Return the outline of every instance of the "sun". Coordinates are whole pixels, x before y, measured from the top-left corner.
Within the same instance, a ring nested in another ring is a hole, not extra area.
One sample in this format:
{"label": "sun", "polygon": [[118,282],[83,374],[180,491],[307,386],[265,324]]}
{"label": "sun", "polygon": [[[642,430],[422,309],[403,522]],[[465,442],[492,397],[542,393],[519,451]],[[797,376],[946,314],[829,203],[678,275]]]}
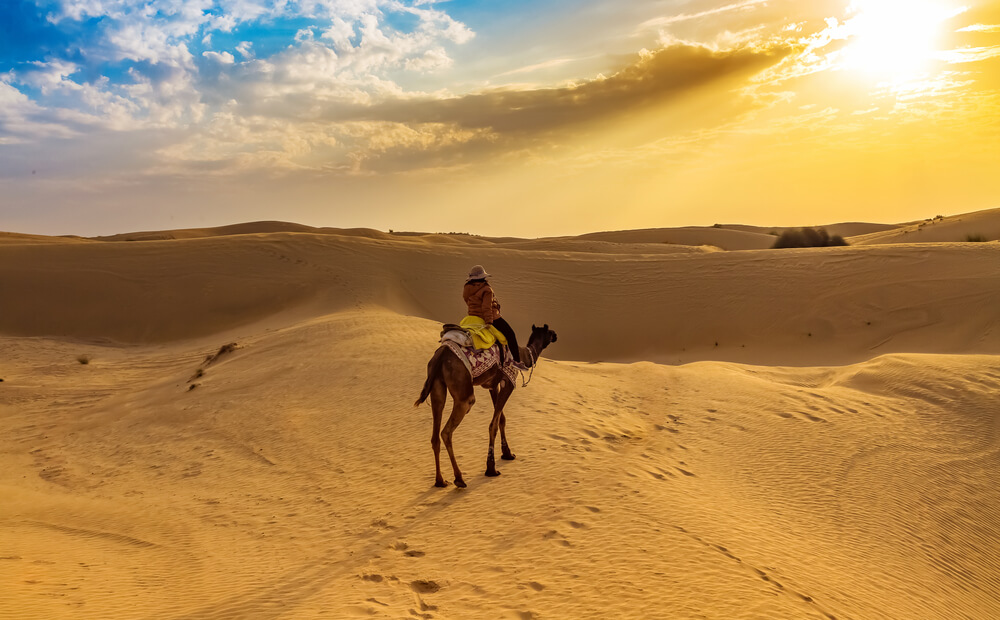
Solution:
{"label": "sun", "polygon": [[964,11],[966,7],[955,7],[942,0],[854,0],[848,10],[853,15],[844,25],[848,45],[842,51],[842,66],[864,72],[876,77],[893,81],[907,80],[925,72],[937,52],[945,21]]}

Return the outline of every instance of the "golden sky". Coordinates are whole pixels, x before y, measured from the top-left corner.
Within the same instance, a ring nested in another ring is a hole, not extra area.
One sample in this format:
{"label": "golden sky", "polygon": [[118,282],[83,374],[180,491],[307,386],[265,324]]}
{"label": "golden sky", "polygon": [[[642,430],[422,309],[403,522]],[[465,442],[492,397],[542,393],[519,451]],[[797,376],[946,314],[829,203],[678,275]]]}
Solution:
{"label": "golden sky", "polygon": [[0,15],[10,26],[0,50],[0,229],[49,234],[105,234],[133,230],[208,226],[262,219],[331,226],[536,237],[613,229],[728,223],[803,225],[851,221],[899,222],[1000,206],[1000,2],[940,0],[774,0],[593,2],[452,0],[196,1],[65,0],[15,3]]}

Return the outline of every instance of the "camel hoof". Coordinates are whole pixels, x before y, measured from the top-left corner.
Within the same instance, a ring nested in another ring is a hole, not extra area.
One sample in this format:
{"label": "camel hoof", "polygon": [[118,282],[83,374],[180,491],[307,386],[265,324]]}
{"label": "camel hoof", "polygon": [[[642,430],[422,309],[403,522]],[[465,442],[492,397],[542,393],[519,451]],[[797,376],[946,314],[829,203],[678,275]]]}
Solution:
{"label": "camel hoof", "polygon": [[447,487],[447,482],[446,482],[442,480],[437,480],[439,481],[436,481],[434,486],[437,487],[442,488]]}
{"label": "camel hoof", "polygon": [[460,488],[466,488],[466,483],[461,479],[456,479],[455,481],[455,485]]}
{"label": "camel hoof", "polygon": [[500,476],[500,472],[494,469],[495,470],[490,470],[486,471],[485,475],[488,477],[495,477]]}
{"label": "camel hoof", "polygon": [[506,460],[510,461],[511,460],[515,460],[516,456],[512,453],[506,453],[501,456],[502,460]]}

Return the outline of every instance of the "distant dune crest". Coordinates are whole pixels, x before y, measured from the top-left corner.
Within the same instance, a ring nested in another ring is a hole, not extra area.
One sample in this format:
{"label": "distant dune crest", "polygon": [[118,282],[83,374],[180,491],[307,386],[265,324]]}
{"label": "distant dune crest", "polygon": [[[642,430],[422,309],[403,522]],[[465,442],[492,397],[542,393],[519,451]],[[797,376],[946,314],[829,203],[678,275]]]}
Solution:
{"label": "distant dune crest", "polygon": [[[497,239],[465,234],[390,233],[366,229],[320,229],[281,222],[255,222],[224,227],[115,235],[98,240],[6,235],[0,246],[0,279],[6,306],[0,314],[0,334],[101,339],[129,343],[169,342],[220,334],[260,323],[279,326],[360,307],[377,308],[443,322],[458,320],[465,313],[459,292],[470,264],[488,265],[508,318],[515,324],[541,315],[558,320],[563,340],[555,355],[571,360],[682,363],[711,360],[802,365],[857,362],[888,352],[999,352],[1000,338],[990,309],[1000,307],[1000,244],[961,242],[966,236],[995,240],[1000,232],[999,209],[890,227],[854,223],[831,225],[826,230],[864,233],[846,238],[852,247],[767,250],[784,230],[734,226],[624,231],[545,239]],[[896,245],[899,240],[928,243]]]}
{"label": "distant dune crest", "polygon": [[[546,249],[587,252],[615,252],[611,245],[671,245],[671,249],[649,250],[655,252],[677,253],[704,251],[708,248],[728,250],[770,249],[781,234],[798,227],[766,227],[735,224],[718,224],[702,227],[660,228],[597,232],[576,236],[529,239],[505,237],[488,237],[463,233],[431,233],[400,231],[385,232],[369,228],[351,228],[315,227],[283,221],[258,221],[216,227],[134,232],[88,238],[74,237],[53,237],[0,232],[0,244],[21,243],[59,243],[95,241],[115,242],[126,241],[158,241],[242,235],[263,235],[285,233],[296,233],[362,237],[381,240],[387,239],[470,245],[495,245],[519,249]],[[811,226],[825,231],[831,236],[841,236],[850,245],[873,245],[899,243],[994,241],[1000,239],[1000,208],[946,217],[941,216],[899,224],[851,222]]]}

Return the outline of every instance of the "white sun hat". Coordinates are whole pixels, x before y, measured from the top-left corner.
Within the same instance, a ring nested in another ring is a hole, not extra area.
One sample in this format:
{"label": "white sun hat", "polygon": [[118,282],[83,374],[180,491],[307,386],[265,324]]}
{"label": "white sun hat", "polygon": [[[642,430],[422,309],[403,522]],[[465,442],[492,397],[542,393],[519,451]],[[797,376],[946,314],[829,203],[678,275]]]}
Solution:
{"label": "white sun hat", "polygon": [[487,273],[482,265],[475,265],[470,271],[468,275],[468,281],[487,278],[491,275]]}

